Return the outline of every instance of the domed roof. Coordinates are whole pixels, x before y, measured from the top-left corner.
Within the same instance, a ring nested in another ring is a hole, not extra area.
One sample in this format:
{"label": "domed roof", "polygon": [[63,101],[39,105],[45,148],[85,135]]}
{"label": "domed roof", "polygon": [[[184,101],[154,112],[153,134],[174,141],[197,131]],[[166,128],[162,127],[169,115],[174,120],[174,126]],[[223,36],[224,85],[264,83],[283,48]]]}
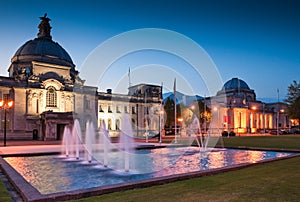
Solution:
{"label": "domed roof", "polygon": [[33,61],[45,62],[49,62],[54,64],[72,66],[70,67],[75,67],[71,58],[64,48],[63,48],[56,42],[52,41],[51,31],[51,27],[49,22],[51,19],[47,17],[47,13],[42,17],[40,17],[41,21],[38,27],[40,32],[37,34],[37,38],[28,41],[18,49],[12,59],[12,62],[22,62],[27,63]]}
{"label": "domed roof", "polygon": [[56,42],[55,43],[52,39],[46,38],[41,38],[43,37],[39,38],[35,38],[34,40],[30,40],[28,41],[17,50],[14,56],[24,56],[28,55],[37,56],[44,56],[48,57],[61,59],[71,63],[73,63],[72,59],[71,58],[67,52]]}
{"label": "domed roof", "polygon": [[226,82],[223,87],[224,90],[230,90],[241,89],[245,89],[250,90],[250,89],[246,82],[240,79],[236,78],[232,78],[232,79]]}

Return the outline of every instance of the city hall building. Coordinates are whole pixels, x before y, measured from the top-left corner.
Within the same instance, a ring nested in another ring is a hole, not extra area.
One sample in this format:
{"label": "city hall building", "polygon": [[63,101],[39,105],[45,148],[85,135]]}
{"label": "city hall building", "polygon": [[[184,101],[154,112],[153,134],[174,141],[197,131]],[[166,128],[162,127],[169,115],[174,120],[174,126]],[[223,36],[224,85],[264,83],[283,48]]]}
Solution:
{"label": "city hall building", "polygon": [[112,94],[109,89],[106,93],[98,92],[97,87],[83,85],[85,81],[81,79],[70,56],[60,44],[52,40],[51,32],[50,19],[46,16],[40,17],[41,21],[38,27],[39,31],[36,38],[28,41],[18,49],[11,60],[11,64],[8,69],[9,77],[0,76],[0,99],[5,103],[9,101],[13,101],[13,107],[9,108],[5,104],[0,110],[1,129],[0,138],[3,138],[3,132],[6,127],[7,139],[26,139],[49,140],[58,140],[62,139],[63,132],[65,125],[72,125],[74,119],[79,119],[84,131],[85,123],[89,120],[93,120],[97,128],[103,119],[112,135],[117,135],[120,128],[121,115],[123,112],[130,114],[137,135],[144,133],[144,129],[158,131],[158,117],[157,112],[151,113],[152,110],[161,108],[162,94],[162,90],[160,86],[142,84],[129,88],[129,93],[125,95]]}

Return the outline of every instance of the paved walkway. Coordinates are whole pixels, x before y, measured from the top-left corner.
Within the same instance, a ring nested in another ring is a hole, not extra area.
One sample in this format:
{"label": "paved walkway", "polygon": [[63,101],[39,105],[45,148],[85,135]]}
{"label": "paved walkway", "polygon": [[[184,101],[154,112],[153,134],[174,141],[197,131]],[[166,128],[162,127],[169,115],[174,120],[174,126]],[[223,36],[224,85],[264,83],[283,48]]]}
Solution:
{"label": "paved walkway", "polygon": [[[3,142],[0,141],[0,155],[24,154],[29,154],[48,153],[57,153],[62,151],[61,141],[42,141],[26,140],[22,141],[18,140],[8,140],[5,148]],[[142,147],[145,146],[151,146],[155,147],[162,146],[167,146],[170,144],[163,143],[159,143],[157,138],[149,138],[147,143],[144,139],[136,139],[137,144]],[[265,134],[237,134],[237,136],[267,136],[271,135],[267,133]],[[166,140],[170,140],[174,139],[174,136],[166,136],[162,139]],[[118,143],[113,143],[116,144]]]}
{"label": "paved walkway", "polygon": [[[62,151],[63,147],[61,144],[61,141],[8,141],[5,147],[0,142],[0,155],[14,155],[35,154],[54,153],[58,153]],[[136,144],[140,147],[151,147],[166,146],[170,144],[161,143],[161,144],[156,140],[149,140],[149,142],[145,142],[141,141]],[[119,144],[117,143],[112,143],[115,144]]]}

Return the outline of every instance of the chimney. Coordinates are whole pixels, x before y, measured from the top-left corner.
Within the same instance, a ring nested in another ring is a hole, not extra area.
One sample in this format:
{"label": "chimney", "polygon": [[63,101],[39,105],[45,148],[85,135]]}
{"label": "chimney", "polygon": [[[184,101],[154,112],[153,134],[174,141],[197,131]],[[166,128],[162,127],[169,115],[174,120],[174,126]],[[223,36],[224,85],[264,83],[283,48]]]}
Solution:
{"label": "chimney", "polygon": [[107,94],[112,94],[112,89],[107,89]]}

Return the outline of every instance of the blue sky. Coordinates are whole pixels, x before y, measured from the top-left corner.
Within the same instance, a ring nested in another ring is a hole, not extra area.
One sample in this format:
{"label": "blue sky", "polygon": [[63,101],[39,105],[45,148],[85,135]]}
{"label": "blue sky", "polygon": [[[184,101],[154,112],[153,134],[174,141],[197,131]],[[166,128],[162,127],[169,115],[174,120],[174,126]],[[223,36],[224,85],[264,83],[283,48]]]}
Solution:
{"label": "blue sky", "polygon": [[[0,1],[0,75],[6,75],[12,57],[18,48],[28,40],[35,38],[38,31],[39,17],[46,13],[51,20],[53,40],[61,44],[71,56],[79,71],[86,57],[100,44],[106,40],[118,34],[135,29],[146,28],[157,28],[168,29],[183,34],[198,43],[210,56],[216,65],[224,82],[234,77],[238,77],[247,82],[250,88],[254,89],[258,97],[277,98],[277,87],[279,90],[281,99],[285,97],[288,85],[294,80],[299,81],[300,69],[300,5],[299,1],[284,0],[280,1],[272,0],[211,0],[207,1],[159,0],[143,0],[139,1],[127,0],[112,1],[80,0],[29,0],[23,1],[22,0]],[[153,63],[171,64],[178,61],[162,54],[154,53],[146,54],[145,65]],[[127,72],[130,65],[129,56],[123,64],[122,71]],[[208,94],[204,88],[198,88],[197,93],[201,95]],[[137,65],[143,65],[143,60],[138,62],[132,61],[132,69]],[[110,85],[101,84],[100,90],[104,90]],[[174,78],[165,81],[171,87]],[[135,80],[133,71],[132,78],[133,82],[140,82],[141,78]],[[158,56],[152,61],[148,59]],[[165,56],[167,61],[163,61]]]}

